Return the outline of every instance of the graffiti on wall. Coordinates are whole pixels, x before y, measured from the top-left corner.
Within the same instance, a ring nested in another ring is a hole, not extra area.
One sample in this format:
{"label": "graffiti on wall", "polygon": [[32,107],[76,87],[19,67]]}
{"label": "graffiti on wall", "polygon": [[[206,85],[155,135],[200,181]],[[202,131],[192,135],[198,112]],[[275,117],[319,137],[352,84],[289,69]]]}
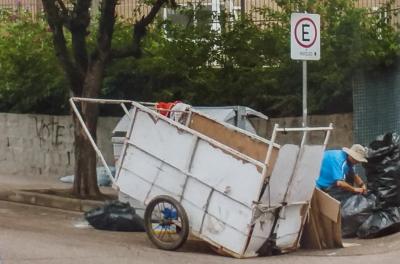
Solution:
{"label": "graffiti on wall", "polygon": [[51,120],[38,119],[37,117],[34,117],[36,130],[36,136],[38,137],[40,146],[47,144],[51,144],[51,146],[56,147],[62,145],[65,141],[63,140],[67,137],[71,137],[73,133],[73,126],[74,125],[70,124],[66,126],[53,119]]}
{"label": "graffiti on wall", "polygon": [[[26,115],[0,113],[0,120],[4,120],[0,127],[0,175],[52,175],[62,176],[73,173],[73,167],[75,162],[74,149],[74,128],[71,118],[66,116]],[[111,143],[109,137],[109,130],[100,134],[100,142],[107,141],[107,147],[101,149],[108,153],[112,153]],[[107,122],[108,126],[101,127],[104,131],[104,127],[112,129],[115,125],[115,119],[110,119]],[[113,155],[109,154],[110,160],[112,160]]]}

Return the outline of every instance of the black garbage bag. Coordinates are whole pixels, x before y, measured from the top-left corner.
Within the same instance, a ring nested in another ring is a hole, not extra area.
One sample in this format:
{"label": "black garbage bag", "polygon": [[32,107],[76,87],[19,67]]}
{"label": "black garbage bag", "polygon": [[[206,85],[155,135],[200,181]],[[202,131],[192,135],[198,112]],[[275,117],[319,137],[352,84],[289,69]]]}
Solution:
{"label": "black garbage bag", "polygon": [[382,209],[377,211],[368,218],[359,228],[356,235],[360,238],[372,238],[387,235],[396,232],[400,231],[400,207],[389,207],[391,208]]}
{"label": "black garbage bag", "polygon": [[378,164],[389,157],[392,159],[394,154],[395,156],[397,151],[398,154],[398,150],[400,142],[400,136],[396,133],[386,133],[386,134],[378,136],[376,139],[369,144],[368,153],[368,159],[369,163]]}
{"label": "black garbage bag", "polygon": [[400,136],[395,133],[387,133],[387,134],[380,136],[374,141],[370,143],[367,156],[368,162],[364,164],[368,183],[368,189],[376,195],[377,199],[377,205],[382,208],[396,207],[400,206]]}
{"label": "black garbage bag", "polygon": [[353,195],[348,198],[342,202],[341,208],[342,228],[342,237],[355,237],[357,233],[359,227],[371,216],[375,208],[376,196],[372,193],[366,196],[359,194]]}
{"label": "black garbage bag", "polygon": [[383,171],[381,175],[375,180],[375,191],[378,197],[378,204],[383,208],[393,207],[400,206],[400,165],[395,165],[397,166],[392,166]]}
{"label": "black garbage bag", "polygon": [[145,232],[144,226],[144,222],[142,218],[135,213],[135,209],[128,204],[130,203],[124,203],[117,201],[108,201],[104,206],[90,210],[84,214],[86,219],[94,228],[104,230],[118,231],[141,232]]}

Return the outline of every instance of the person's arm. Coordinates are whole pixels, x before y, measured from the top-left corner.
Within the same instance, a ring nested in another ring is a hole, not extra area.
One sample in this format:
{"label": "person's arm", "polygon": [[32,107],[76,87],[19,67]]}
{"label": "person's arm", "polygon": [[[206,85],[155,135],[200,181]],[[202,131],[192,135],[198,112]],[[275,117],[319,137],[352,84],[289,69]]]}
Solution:
{"label": "person's arm", "polygon": [[367,190],[366,185],[363,181],[359,175],[355,175],[354,177],[354,181],[356,185],[357,186],[363,189],[365,193]]}
{"label": "person's arm", "polygon": [[336,186],[350,192],[356,193],[360,193],[358,194],[364,193],[364,189],[360,188],[357,188],[352,186],[346,182],[344,181],[337,181],[336,184]]}

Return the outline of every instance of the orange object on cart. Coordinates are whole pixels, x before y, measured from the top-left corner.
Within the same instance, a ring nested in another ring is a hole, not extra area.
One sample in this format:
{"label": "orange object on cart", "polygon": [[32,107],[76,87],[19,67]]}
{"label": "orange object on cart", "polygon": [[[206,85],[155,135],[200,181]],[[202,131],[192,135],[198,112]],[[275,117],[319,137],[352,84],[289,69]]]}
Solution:
{"label": "orange object on cart", "polygon": [[170,113],[170,111],[176,104],[182,102],[178,100],[179,101],[169,102],[157,102],[155,106],[157,111],[161,114],[165,116],[169,117]]}

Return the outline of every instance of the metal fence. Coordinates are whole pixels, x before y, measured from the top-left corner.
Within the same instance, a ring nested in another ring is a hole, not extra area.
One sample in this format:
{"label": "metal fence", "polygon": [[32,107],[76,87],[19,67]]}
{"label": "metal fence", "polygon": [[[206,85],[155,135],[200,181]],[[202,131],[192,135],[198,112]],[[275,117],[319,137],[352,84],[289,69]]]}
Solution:
{"label": "metal fence", "polygon": [[389,132],[395,132],[400,133],[400,91],[399,87],[400,83],[400,58],[395,67],[381,71],[376,71],[372,74],[360,73],[355,80],[355,84],[353,87],[353,119],[354,141],[361,144],[367,145],[379,135]]}
{"label": "metal fence", "polygon": [[[207,8],[215,12],[217,10],[224,10],[236,16],[242,13],[249,13],[255,21],[259,21],[264,18],[254,10],[258,8],[263,8],[267,7],[276,10],[279,8],[275,0],[176,0],[177,4],[182,6],[186,6],[190,5],[194,6],[200,4]],[[150,9],[150,6],[146,5],[140,0],[120,0],[117,6],[116,13],[123,18],[136,18],[147,13]],[[36,15],[42,12],[42,4],[41,0],[0,0],[0,8],[15,10],[26,10]],[[371,8],[371,12],[377,11],[381,7],[392,1],[390,0],[360,0],[355,3],[357,7]],[[397,14],[400,8],[400,0],[394,0],[390,10],[388,11],[393,15],[395,20],[400,21],[398,14]],[[92,0],[93,4],[92,11],[97,12],[100,0]],[[165,8],[162,12],[167,12]]]}

